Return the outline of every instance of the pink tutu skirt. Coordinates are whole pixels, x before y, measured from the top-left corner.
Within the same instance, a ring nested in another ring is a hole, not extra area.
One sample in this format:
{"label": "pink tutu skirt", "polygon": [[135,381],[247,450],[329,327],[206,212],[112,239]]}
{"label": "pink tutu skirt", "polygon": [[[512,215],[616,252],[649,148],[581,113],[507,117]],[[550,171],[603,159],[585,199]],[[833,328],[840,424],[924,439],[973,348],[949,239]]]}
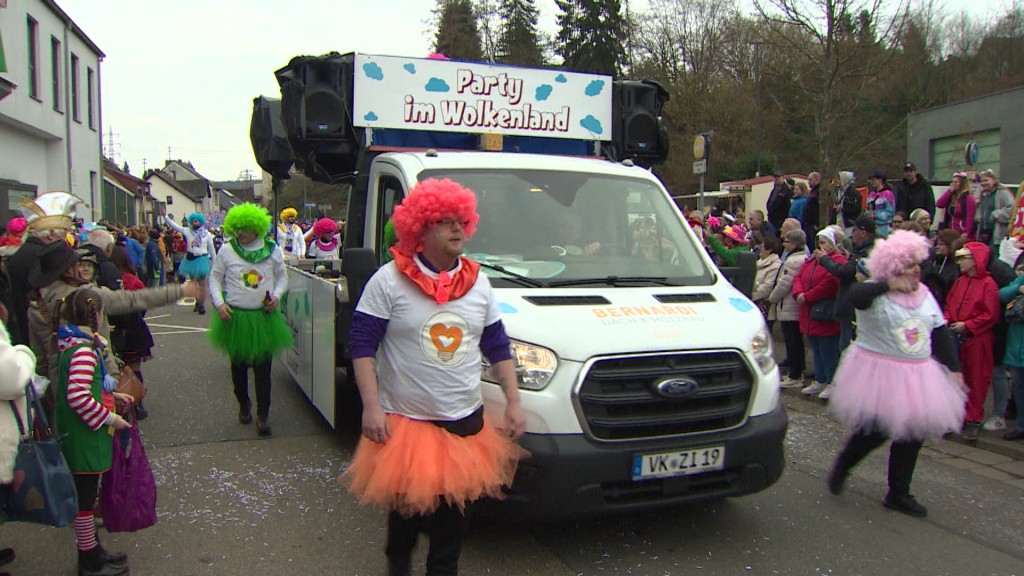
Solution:
{"label": "pink tutu skirt", "polygon": [[473,436],[460,437],[430,422],[414,420],[397,414],[388,414],[386,418],[392,434],[385,445],[374,442],[364,436],[360,440],[351,464],[337,480],[358,498],[360,504],[372,504],[407,515],[432,513],[442,501],[462,509],[466,503],[485,497],[503,498],[502,487],[511,485],[519,460],[530,454],[493,427],[485,415],[483,428]]}
{"label": "pink tutu skirt", "polygon": [[961,429],[965,413],[966,390],[945,367],[930,357],[922,360],[901,359],[865,350],[853,343],[848,348],[841,359],[833,380],[835,387],[830,399],[830,410],[852,429],[876,429],[893,439],[906,440],[920,440],[938,437]]}

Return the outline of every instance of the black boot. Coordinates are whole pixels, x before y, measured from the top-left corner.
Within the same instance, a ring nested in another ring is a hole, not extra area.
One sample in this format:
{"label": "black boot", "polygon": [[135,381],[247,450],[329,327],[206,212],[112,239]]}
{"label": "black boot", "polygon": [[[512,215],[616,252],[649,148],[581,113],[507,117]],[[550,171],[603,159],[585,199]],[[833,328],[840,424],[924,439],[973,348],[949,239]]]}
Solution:
{"label": "black boot", "polygon": [[102,556],[102,550],[98,545],[89,551],[79,551],[78,562],[78,576],[124,576],[130,573],[127,564],[112,564],[105,562]]}
{"label": "black boot", "polygon": [[97,544],[96,548],[100,550],[100,556],[105,564],[127,566],[128,558],[127,554],[123,552],[112,552],[105,549],[100,542],[98,531],[95,534]]}
{"label": "black boot", "polygon": [[198,306],[198,310],[197,310],[200,315],[205,315],[206,313],[205,305],[203,304],[199,304]]}

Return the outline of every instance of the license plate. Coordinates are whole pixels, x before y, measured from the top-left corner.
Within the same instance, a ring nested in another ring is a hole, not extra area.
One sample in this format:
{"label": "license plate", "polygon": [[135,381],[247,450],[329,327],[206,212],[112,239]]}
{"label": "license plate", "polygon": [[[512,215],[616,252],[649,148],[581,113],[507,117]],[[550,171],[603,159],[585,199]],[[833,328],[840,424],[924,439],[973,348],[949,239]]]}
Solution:
{"label": "license plate", "polygon": [[725,446],[713,446],[698,449],[648,454],[639,454],[634,457],[632,479],[637,480],[682,476],[724,469]]}

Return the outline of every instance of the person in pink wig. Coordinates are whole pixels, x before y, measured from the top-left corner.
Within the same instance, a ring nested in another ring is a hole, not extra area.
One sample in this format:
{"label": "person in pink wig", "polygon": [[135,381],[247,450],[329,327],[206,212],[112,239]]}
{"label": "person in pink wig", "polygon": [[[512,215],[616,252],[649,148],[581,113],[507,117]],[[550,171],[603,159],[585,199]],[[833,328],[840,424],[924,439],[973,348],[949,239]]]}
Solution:
{"label": "person in pink wig", "polygon": [[329,218],[320,218],[311,229],[309,234],[312,238],[306,253],[306,258],[323,260],[330,259],[340,259],[341,238],[338,234],[338,227],[336,222]]}
{"label": "person in pink wig", "polygon": [[888,439],[892,439],[888,470],[888,493],[883,501],[884,507],[918,517],[927,516],[927,510],[910,493],[911,481],[923,440],[959,430],[964,418],[965,389],[953,340],[941,307],[920,280],[921,265],[929,256],[928,241],[918,233],[900,230],[877,242],[865,263],[870,279],[850,287],[849,300],[856,310],[858,337],[846,350],[835,375],[835,388],[831,396],[830,408],[853,432],[838,455],[828,478],[829,489],[834,494],[840,494],[851,471],[862,459]]}

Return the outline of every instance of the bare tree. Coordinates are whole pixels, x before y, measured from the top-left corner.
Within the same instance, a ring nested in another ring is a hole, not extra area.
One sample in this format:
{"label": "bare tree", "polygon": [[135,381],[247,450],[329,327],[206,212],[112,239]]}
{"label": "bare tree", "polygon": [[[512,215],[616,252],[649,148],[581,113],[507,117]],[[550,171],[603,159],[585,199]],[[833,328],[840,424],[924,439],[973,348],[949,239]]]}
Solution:
{"label": "bare tree", "polygon": [[[881,138],[891,138],[900,126],[880,127],[862,123],[841,133],[836,129],[844,120],[862,113],[864,105],[873,97],[870,87],[879,79],[892,55],[891,50],[904,26],[907,15],[907,4],[899,0],[895,8],[878,0],[754,0],[755,10],[767,22],[765,42],[808,66],[801,81],[795,85],[807,107],[814,129],[809,135],[816,148],[816,167],[824,174],[832,174],[860,150],[877,144]],[[820,199],[820,221],[824,224],[832,197]],[[882,10],[883,5],[893,15],[886,18]]]}

